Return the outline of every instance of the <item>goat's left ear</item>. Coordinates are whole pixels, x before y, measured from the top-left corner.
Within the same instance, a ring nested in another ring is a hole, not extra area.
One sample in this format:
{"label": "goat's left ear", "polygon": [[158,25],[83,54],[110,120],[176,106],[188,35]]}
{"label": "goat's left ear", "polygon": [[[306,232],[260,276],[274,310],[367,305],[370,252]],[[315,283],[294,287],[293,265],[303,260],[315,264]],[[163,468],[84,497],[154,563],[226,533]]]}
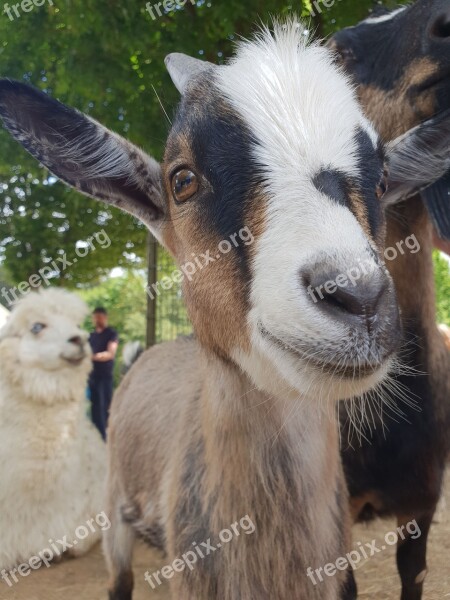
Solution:
{"label": "goat's left ear", "polygon": [[0,80],[0,115],[7,130],[38,160],[59,178],[81,192],[115,206],[133,215],[146,224],[156,237],[160,237],[160,225],[164,216],[164,207],[161,191],[161,173],[159,163],[138,148],[81,112],[66,106],[35,89],[19,82]]}
{"label": "goat's left ear", "polygon": [[450,110],[436,117],[424,122],[388,144],[387,149],[389,168],[388,190],[383,199],[383,204],[387,206],[398,203],[420,192],[440,179],[450,169]]}
{"label": "goat's left ear", "polygon": [[165,64],[171,78],[181,95],[183,95],[186,91],[190,83],[192,83],[198,77],[204,73],[211,72],[219,68],[210,62],[200,60],[181,53],[171,53],[165,57]]}

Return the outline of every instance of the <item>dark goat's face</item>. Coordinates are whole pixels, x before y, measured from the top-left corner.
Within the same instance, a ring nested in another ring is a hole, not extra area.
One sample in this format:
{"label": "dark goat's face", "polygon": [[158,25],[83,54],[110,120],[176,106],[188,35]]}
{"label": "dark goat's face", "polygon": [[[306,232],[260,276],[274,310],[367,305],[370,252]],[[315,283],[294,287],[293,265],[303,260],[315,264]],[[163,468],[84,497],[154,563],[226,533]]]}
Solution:
{"label": "dark goat's face", "polygon": [[347,28],[335,34],[329,44],[338,52],[340,61],[359,86],[359,95],[368,116],[375,124],[385,142],[394,138],[422,122],[450,108],[450,4],[448,0],[420,0],[414,4],[377,17],[367,19],[356,26]]}

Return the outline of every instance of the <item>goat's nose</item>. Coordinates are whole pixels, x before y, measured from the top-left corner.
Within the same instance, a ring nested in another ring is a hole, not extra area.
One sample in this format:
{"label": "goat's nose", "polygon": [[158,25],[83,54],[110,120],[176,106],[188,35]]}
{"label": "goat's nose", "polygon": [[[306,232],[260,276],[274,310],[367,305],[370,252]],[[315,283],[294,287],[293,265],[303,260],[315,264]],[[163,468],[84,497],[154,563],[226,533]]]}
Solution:
{"label": "goat's nose", "polygon": [[392,303],[392,294],[389,281],[382,271],[372,272],[368,275],[351,276],[339,271],[331,271],[324,267],[319,266],[301,274],[301,278],[306,288],[307,293],[320,310],[324,311],[330,317],[345,323],[354,325],[365,326],[370,330],[385,305]]}
{"label": "goat's nose", "polygon": [[69,338],[68,342],[81,347],[84,345],[84,342],[81,336],[77,335],[70,338]]}
{"label": "goat's nose", "polygon": [[450,42],[450,6],[440,12],[437,16],[433,18],[432,23],[430,29],[430,35],[433,41],[443,41]]}

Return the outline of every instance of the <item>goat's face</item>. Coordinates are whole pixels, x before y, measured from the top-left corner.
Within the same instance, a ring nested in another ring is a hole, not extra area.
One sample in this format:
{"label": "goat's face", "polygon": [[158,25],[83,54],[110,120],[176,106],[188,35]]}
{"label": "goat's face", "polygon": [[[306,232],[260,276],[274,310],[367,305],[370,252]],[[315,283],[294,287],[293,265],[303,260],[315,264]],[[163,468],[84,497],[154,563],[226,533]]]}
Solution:
{"label": "goat's face", "polygon": [[[261,388],[280,391],[280,384],[314,398],[325,389],[331,398],[342,398],[363,392],[383,378],[399,338],[398,314],[392,282],[382,264],[383,214],[380,203],[385,187],[384,150],[373,129],[362,113],[346,78],[333,64],[333,56],[325,47],[305,46],[301,27],[292,24],[277,27],[274,38],[264,32],[256,42],[242,44],[233,63],[220,68],[179,54],[167,58],[169,72],[183,97],[171,131],[162,165],[92,120],[23,85],[5,81],[0,86],[0,113],[8,129],[26,148],[59,177],[84,192],[128,211],[143,220],[174,256],[187,275],[183,281],[186,303],[200,342],[214,352],[239,364]],[[415,143],[416,133],[388,149],[389,159]],[[164,293],[164,282],[156,293]]]}
{"label": "goat's face", "polygon": [[377,17],[367,19],[356,26],[344,29],[333,36],[329,45],[338,52],[339,60],[358,85],[359,95],[368,116],[374,123],[384,140],[390,140],[432,116],[450,108],[450,8],[448,0],[419,0],[414,4]]}
{"label": "goat's face", "polygon": [[45,381],[54,374],[67,382],[74,378],[86,376],[91,368],[90,351],[86,332],[79,327],[87,312],[87,307],[78,297],[65,291],[52,289],[36,293],[31,293],[17,304],[0,334],[1,343],[4,347],[8,346],[24,379],[35,379],[39,387],[38,379],[41,378],[41,385],[45,388]]}
{"label": "goat's face", "polygon": [[[182,264],[208,251],[217,261],[184,282],[187,304],[198,335],[204,343],[225,354],[233,356],[252,375],[258,385],[281,377],[297,390],[316,392],[313,384],[335,383],[341,396],[361,390],[379,380],[399,339],[398,312],[392,283],[381,262],[384,227],[380,197],[384,183],[384,151],[371,125],[363,116],[345,77],[333,67],[329,51],[316,46],[304,47],[294,27],[262,41],[242,46],[233,64],[205,72],[183,91],[182,101],[169,139],[162,171],[170,217],[163,239]],[[176,192],[177,177],[185,178],[190,173],[186,189],[194,192],[186,198]],[[176,81],[183,57],[169,57],[168,66]],[[358,273],[355,283],[333,286],[337,276]],[[238,245],[226,255],[220,256],[220,243],[234,238]],[[250,231],[253,243],[247,246],[239,238],[240,231]]]}

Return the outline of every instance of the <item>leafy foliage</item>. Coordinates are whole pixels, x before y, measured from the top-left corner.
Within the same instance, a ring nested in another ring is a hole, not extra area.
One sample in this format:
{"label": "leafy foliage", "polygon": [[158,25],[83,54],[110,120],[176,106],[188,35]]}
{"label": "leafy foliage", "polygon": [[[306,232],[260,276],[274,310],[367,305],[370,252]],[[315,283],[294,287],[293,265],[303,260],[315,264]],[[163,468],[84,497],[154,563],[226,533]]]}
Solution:
{"label": "leafy foliage", "polygon": [[[135,339],[145,343],[145,329],[146,297],[143,291],[145,284],[145,274],[141,272],[135,272],[129,271],[118,277],[111,278],[100,285],[90,289],[80,291],[80,295],[87,303],[91,310],[98,306],[103,306],[108,310],[110,324],[119,332],[121,344]],[[90,320],[85,323],[86,329],[91,329]]]}
{"label": "leafy foliage", "polygon": [[[285,0],[230,0],[226,2],[198,0],[194,6],[189,0],[185,6],[153,20],[142,0],[131,0],[127,3],[108,0],[59,0],[52,5],[47,3],[11,20],[4,12],[0,17],[0,59],[3,75],[28,82],[66,103],[82,110],[160,158],[168,129],[168,122],[161,107],[157,93],[170,119],[179,97],[166,72],[163,59],[170,52],[179,51],[220,63],[231,54],[236,35],[248,36],[257,22],[269,22],[272,14],[281,15],[294,11],[305,16],[314,14],[310,29],[326,35],[336,28],[353,23],[364,17],[375,3],[371,0],[337,0],[329,10],[320,0],[291,3]],[[0,262],[4,263],[15,282],[23,281],[64,251],[70,252],[78,240],[85,239],[104,227],[113,242],[108,250],[89,255],[56,280],[55,285],[75,286],[98,283],[114,266],[145,267],[145,247],[146,233],[143,227],[129,216],[85,198],[55,181],[4,132],[0,131]]]}
{"label": "leafy foliage", "polygon": [[436,290],[437,314],[437,319],[438,323],[443,323],[450,326],[450,263],[444,256],[437,251],[435,251],[433,257],[434,261]]}

